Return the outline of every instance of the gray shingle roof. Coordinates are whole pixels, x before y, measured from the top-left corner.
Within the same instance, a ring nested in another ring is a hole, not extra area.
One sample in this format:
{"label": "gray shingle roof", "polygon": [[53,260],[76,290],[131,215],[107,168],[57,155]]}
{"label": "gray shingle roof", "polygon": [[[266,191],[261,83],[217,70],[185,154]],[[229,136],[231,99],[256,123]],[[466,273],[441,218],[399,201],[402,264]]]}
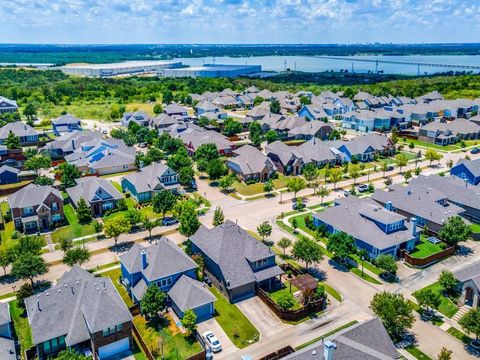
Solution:
{"label": "gray shingle roof", "polygon": [[59,191],[51,186],[46,185],[42,186],[33,184],[29,184],[29,185],[21,189],[13,194],[9,196],[8,201],[11,209],[16,208],[33,207],[42,203],[51,193],[59,199],[63,199]]}
{"label": "gray shingle roof", "polygon": [[187,310],[192,309],[214,302],[216,298],[202,283],[185,275],[182,275],[168,293],[168,295],[177,306],[183,312]]}
{"label": "gray shingle roof", "polygon": [[9,305],[8,303],[0,303],[0,326],[3,325],[7,324],[11,322],[11,319]]}
{"label": "gray shingle roof", "polygon": [[462,159],[458,160],[458,161],[455,166],[462,164],[476,177],[480,176],[480,159],[470,160]]}
{"label": "gray shingle roof", "polygon": [[171,172],[174,176],[176,173],[166,165],[161,163],[157,163],[150,165],[143,168],[138,173],[130,174],[124,177],[126,179],[133,185],[135,186],[137,192],[147,192],[155,190],[160,190],[164,188],[164,186],[160,180],[162,176],[167,172]]}
{"label": "gray shingle roof", "polygon": [[466,281],[471,280],[475,283],[479,290],[480,288],[480,261],[478,261],[462,269],[455,272],[454,275],[457,280],[461,282],[465,282]]}
{"label": "gray shingle roof", "polygon": [[76,179],[77,185],[66,189],[66,191],[74,203],[77,205],[81,197],[88,203],[107,200],[118,200],[123,198],[123,196],[112,184],[109,180],[103,178],[93,177],[88,177],[84,178]]}
{"label": "gray shingle roof", "polygon": [[240,170],[242,174],[247,175],[253,174],[260,173],[267,167],[269,169],[275,169],[274,165],[270,159],[258,149],[250,145],[244,145],[234,151],[234,156],[228,160],[227,165],[230,163],[236,164]]}
{"label": "gray shingle roof", "polygon": [[3,338],[0,337],[0,359],[5,360],[17,360],[17,358],[15,350],[15,343],[13,339],[9,339]]}
{"label": "gray shingle roof", "polygon": [[89,142],[95,139],[102,139],[102,134],[97,131],[78,131],[74,132],[66,133],[57,138],[53,141],[48,143],[44,148],[50,151],[61,150],[64,152],[71,152],[75,150],[80,148],[82,144]]}
{"label": "gray shingle roof", "polygon": [[169,104],[164,110],[165,113],[169,115],[176,114],[187,113],[187,110],[183,107],[177,104],[173,103],[171,104]]}
{"label": "gray shingle roof", "polygon": [[7,138],[10,131],[12,131],[17,137],[34,136],[39,134],[32,128],[32,127],[27,124],[26,124],[21,121],[17,121],[17,122],[8,123],[2,127],[0,129],[0,139],[5,139]]}
{"label": "gray shingle roof", "polygon": [[52,120],[52,124],[55,125],[63,125],[80,124],[81,121],[78,118],[71,114],[64,114],[66,115],[61,115],[60,117],[53,119]]}

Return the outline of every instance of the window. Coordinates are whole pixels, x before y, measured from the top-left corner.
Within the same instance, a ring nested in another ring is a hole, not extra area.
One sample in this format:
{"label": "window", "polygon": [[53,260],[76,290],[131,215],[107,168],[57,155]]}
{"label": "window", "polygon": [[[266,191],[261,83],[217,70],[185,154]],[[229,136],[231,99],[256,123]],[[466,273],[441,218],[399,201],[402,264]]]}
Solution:
{"label": "window", "polygon": [[51,205],[51,209],[54,211],[58,210],[58,204],[55,202],[54,201]]}
{"label": "window", "polygon": [[120,324],[113,327],[108,327],[110,328],[105,329],[102,331],[103,337],[106,337],[114,334],[121,331],[122,329],[122,324]]}
{"label": "window", "polygon": [[33,212],[33,207],[27,207],[23,209],[24,215],[28,215],[33,214],[34,210]]}
{"label": "window", "polygon": [[59,214],[53,214],[51,218],[53,222],[57,222],[62,220],[61,215]]}
{"label": "window", "polygon": [[168,278],[162,279],[160,282],[160,286],[163,287],[168,286],[172,284],[172,278],[170,277]]}

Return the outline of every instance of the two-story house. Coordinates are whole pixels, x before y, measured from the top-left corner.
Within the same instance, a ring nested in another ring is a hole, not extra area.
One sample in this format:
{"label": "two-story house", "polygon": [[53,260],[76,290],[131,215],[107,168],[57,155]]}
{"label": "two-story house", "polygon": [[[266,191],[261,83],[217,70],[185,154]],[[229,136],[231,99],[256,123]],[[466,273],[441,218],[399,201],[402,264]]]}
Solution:
{"label": "two-story house", "polygon": [[18,106],[15,100],[11,100],[6,98],[2,96],[0,96],[0,114],[7,113],[13,113],[18,111]]}
{"label": "two-story house", "polygon": [[0,359],[5,360],[17,360],[14,338],[12,328],[12,319],[11,319],[9,303],[5,302],[6,303],[0,303]]}
{"label": "two-story house", "polygon": [[39,140],[39,135],[35,129],[21,121],[15,121],[17,122],[8,123],[0,128],[0,144],[4,144],[11,131],[17,138],[18,136],[20,143],[22,146],[35,145]]}
{"label": "two-story house", "polygon": [[59,191],[51,186],[43,186],[31,184],[9,196],[8,201],[11,211],[14,224],[16,230],[28,232],[32,232],[44,230],[48,230],[53,224],[62,222],[64,220],[63,203],[63,199]]}
{"label": "two-story house", "polygon": [[77,208],[81,198],[83,198],[90,207],[93,216],[102,216],[107,211],[115,208],[119,199],[123,199],[123,195],[115,188],[109,180],[103,178],[93,177],[86,177],[84,178],[76,179],[77,185],[66,189],[69,196],[74,207]]}
{"label": "two-story house", "polygon": [[36,348],[37,357],[42,360],[52,357],[68,347],[80,352],[91,351],[94,360],[102,360],[126,352],[133,346],[132,325],[132,317],[128,309],[117,291],[110,278],[106,277],[96,277],[76,265],[62,276],[54,287],[25,299],[25,303],[29,324],[31,328],[33,344]]}
{"label": "two-story house", "polygon": [[121,124],[126,127],[128,127],[131,121],[141,126],[145,126],[145,127],[150,125],[152,119],[151,118],[145,111],[137,111],[133,112],[125,112],[121,120]]}
{"label": "two-story house", "polygon": [[460,179],[473,185],[478,185],[480,182],[480,159],[471,160],[461,159],[450,169],[450,174]]}
{"label": "two-story house", "polygon": [[371,258],[375,258],[382,254],[390,255],[395,257],[398,256],[400,250],[410,251],[414,249],[415,245],[419,238],[415,217],[409,220],[404,216],[389,210],[381,206],[373,200],[369,198],[360,199],[353,197],[349,197],[336,200],[335,204],[336,205],[313,215],[314,226],[318,227],[324,225],[329,233],[345,232],[354,238],[356,246],[360,249],[365,249]]}
{"label": "two-story house", "polygon": [[256,286],[268,287],[272,285],[276,277],[284,273],[282,269],[276,265],[275,254],[271,249],[261,242],[254,238],[246,231],[232,221],[228,220],[223,224],[210,229],[202,225],[190,239],[192,252],[202,255],[205,261],[205,269],[217,280],[213,283],[230,298],[230,302],[236,302],[256,295]]}
{"label": "two-story house", "polygon": [[141,167],[140,172],[136,173],[130,174],[122,178],[121,183],[123,191],[128,191],[139,202],[148,201],[152,199],[155,193],[164,190],[169,190],[177,194],[183,192],[179,182],[179,178],[177,173],[165,164],[156,163],[142,168]]}
{"label": "two-story house", "polygon": [[70,114],[66,114],[52,120],[53,133],[57,136],[59,136],[65,133],[73,132],[82,130],[81,123],[80,119]]}

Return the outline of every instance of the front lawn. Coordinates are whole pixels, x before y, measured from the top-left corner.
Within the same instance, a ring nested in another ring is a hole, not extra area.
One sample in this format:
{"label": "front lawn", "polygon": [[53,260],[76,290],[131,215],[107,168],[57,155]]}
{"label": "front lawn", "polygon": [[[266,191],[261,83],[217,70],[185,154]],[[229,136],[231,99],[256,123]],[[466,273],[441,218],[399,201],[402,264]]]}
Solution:
{"label": "front lawn", "polygon": [[476,233],[476,234],[480,233],[480,224],[474,223],[473,222],[470,226],[472,233]]}
{"label": "front lawn", "polygon": [[[14,225],[13,221],[9,221],[11,222],[5,222],[5,228],[4,230],[0,232],[1,239],[1,243],[0,248],[6,249],[7,248],[13,245],[14,241],[12,238],[12,235],[14,231]],[[5,218],[5,214],[10,210],[9,206],[7,202],[2,202],[0,205],[2,213],[3,218]]]}
{"label": "front lawn", "polygon": [[413,140],[407,139],[407,142],[403,142],[400,144],[407,146],[412,142],[413,142],[415,146],[419,146],[432,149],[447,151],[449,151],[458,150],[462,148],[458,145],[452,144],[443,146],[426,142],[417,140]]}
{"label": "front lawn", "polygon": [[288,220],[290,224],[293,224],[293,219],[296,219],[297,224],[297,228],[301,229],[302,230],[313,237],[315,234],[315,232],[307,227],[306,224],[305,218],[308,218],[312,223],[313,219],[313,215],[310,213],[306,213],[308,214],[301,214],[294,217],[289,218]]}
{"label": "front lawn", "polygon": [[123,285],[119,283],[119,279],[121,275],[121,268],[117,268],[115,269],[98,274],[99,277],[109,277],[112,281],[113,284],[128,308],[129,308],[134,305],[133,301],[129,296],[127,291]]}
{"label": "front lawn", "polygon": [[[236,181],[232,186],[236,191],[242,195],[247,196],[251,196],[263,193],[264,191],[264,183],[259,182],[252,184],[247,184],[243,182]],[[281,174],[279,174],[277,179],[272,180],[274,185],[274,189],[279,190],[277,189],[285,188],[287,185],[288,178]]]}
{"label": "front lawn", "polygon": [[409,346],[404,349],[417,359],[420,360],[432,360],[432,358],[427,355],[421,351],[421,350],[414,346]]}
{"label": "front lawn", "polygon": [[[139,209],[140,212],[142,216],[151,219],[159,218],[159,214],[155,213],[153,209],[152,205],[147,205]],[[117,212],[112,212],[111,214],[104,216],[103,215],[103,220],[106,221],[114,218],[123,217],[126,212],[127,211],[115,211]],[[128,209],[135,209],[135,207],[137,203],[132,197],[129,197],[124,199]]]}
{"label": "front lawn", "polygon": [[453,327],[450,327],[446,332],[453,336],[466,345],[470,345],[472,338],[465,334],[461,331]]}
{"label": "front lawn", "polygon": [[[443,289],[439,283],[437,282],[436,282],[420,290],[429,289],[430,289],[434,292],[441,295],[441,303],[438,309],[438,311],[444,315],[449,318],[452,318],[458,310],[458,308],[456,304],[450,299],[443,294]],[[414,292],[413,295],[414,295],[420,291],[419,289],[418,291]]]}
{"label": "front lawn", "polygon": [[244,314],[240,311],[236,305],[230,303],[229,300],[214,287],[210,287],[210,291],[216,296],[217,300],[214,305],[215,309],[215,318],[232,342],[239,348],[243,348],[259,340],[259,333],[257,330]]}
{"label": "front lawn", "polygon": [[89,235],[96,234],[95,225],[97,221],[93,220],[88,224],[80,224],[78,221],[77,215],[71,204],[65,204],[64,207],[64,214],[69,224],[69,225],[61,227],[52,232],[51,236],[53,243],[58,243],[63,238],[68,240]]}
{"label": "front lawn", "polygon": [[443,251],[445,247],[444,243],[433,244],[432,242],[428,241],[426,237],[422,235],[421,234],[420,241],[416,246],[415,248],[409,255],[415,258],[422,259],[439,252]]}
{"label": "front lawn", "polygon": [[10,308],[10,312],[14,327],[14,331],[19,341],[21,346],[22,352],[32,347],[33,345],[31,329],[28,320],[25,313],[26,311],[18,306],[17,299],[9,303]]}

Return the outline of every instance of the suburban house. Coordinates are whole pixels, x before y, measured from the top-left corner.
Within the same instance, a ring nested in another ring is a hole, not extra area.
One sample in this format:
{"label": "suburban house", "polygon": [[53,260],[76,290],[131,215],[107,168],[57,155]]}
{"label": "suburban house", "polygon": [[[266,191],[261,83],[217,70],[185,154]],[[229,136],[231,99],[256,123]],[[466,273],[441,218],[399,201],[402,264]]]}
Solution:
{"label": "suburban house", "polygon": [[164,108],[163,112],[168,115],[186,120],[188,119],[188,114],[187,109],[177,104],[174,103],[170,104],[165,108]]}
{"label": "suburban house", "polygon": [[64,220],[63,203],[63,198],[58,190],[50,186],[43,186],[31,184],[14,193],[8,197],[8,201],[11,211],[14,224],[16,230],[28,232],[33,232],[43,230],[47,230],[56,223],[60,223]]}
{"label": "suburban house", "polygon": [[419,131],[419,140],[424,141],[443,146],[455,143],[464,139],[476,139],[480,137],[480,126],[474,122],[461,118],[449,122],[439,121],[434,121],[422,126]]}
{"label": "suburban house", "polygon": [[6,165],[17,168],[22,168],[23,164],[26,159],[23,149],[9,149],[4,145],[0,145],[0,165]]}
{"label": "suburban house", "polygon": [[292,128],[288,131],[287,136],[290,139],[305,140],[309,140],[313,138],[318,138],[323,140],[327,140],[330,136],[334,129],[332,124],[321,121],[311,121],[307,123],[297,127]]}
{"label": "suburban house", "polygon": [[313,222],[316,227],[324,225],[329,233],[345,232],[353,237],[358,248],[366,250],[371,258],[375,258],[382,254],[387,254],[395,257],[399,255],[401,250],[409,251],[413,250],[420,234],[417,230],[415,217],[409,220],[404,216],[381,206],[373,200],[369,198],[364,198],[360,199],[353,197],[349,197],[336,200],[335,205],[313,215]]}
{"label": "suburban house", "polygon": [[283,142],[278,140],[266,145],[265,153],[269,159],[273,162],[277,170],[286,175],[290,174],[299,175],[304,165],[303,156],[301,152],[297,150],[297,147],[291,147],[287,145]]}
{"label": "suburban house", "polygon": [[151,121],[151,117],[144,111],[137,111],[133,112],[125,112],[121,120],[121,124],[126,127],[128,127],[131,121],[141,126],[149,126]]}
{"label": "suburban house", "polygon": [[7,165],[2,165],[4,166],[0,166],[0,185],[10,184],[19,182],[19,176],[20,170],[17,169]]}
{"label": "suburban house", "polygon": [[92,216],[102,216],[107,211],[116,207],[117,201],[123,198],[123,196],[112,184],[109,180],[96,177],[87,177],[81,178],[75,180],[78,185],[65,189],[69,196],[74,207],[77,208],[81,198],[83,198],[90,207],[91,208]]}
{"label": "suburban house", "polygon": [[0,144],[3,144],[11,131],[14,135],[19,138],[20,144],[23,146],[31,145],[35,145],[39,140],[39,135],[36,130],[34,130],[30,125],[26,124],[21,121],[9,123],[0,128]]}
{"label": "suburban house", "polygon": [[170,116],[166,114],[160,114],[159,116],[152,119],[150,123],[150,126],[158,130],[163,129],[165,129],[175,125],[180,125],[184,124],[183,120],[178,119],[174,117]]}
{"label": "suburban house", "polygon": [[472,160],[460,159],[450,170],[450,174],[463,180],[473,185],[478,185],[480,181],[480,159]]}
{"label": "suburban house", "polygon": [[3,360],[17,360],[15,345],[14,336],[12,329],[13,326],[10,311],[10,307],[8,302],[3,302],[5,303],[0,303],[0,358]]}
{"label": "suburban house", "polygon": [[334,146],[338,142],[328,141],[320,141],[314,138],[297,147],[298,151],[302,154],[302,157],[304,164],[313,163],[318,167],[322,167],[328,164],[333,165],[337,164],[341,164],[345,159],[345,155]]}
{"label": "suburban house", "polygon": [[416,183],[405,186],[397,185],[390,186],[387,191],[378,189],[372,194],[372,199],[384,206],[387,210],[395,212],[408,218],[416,218],[418,225],[423,227],[427,226],[429,230],[436,233],[440,232],[444,222],[450,218],[464,213],[464,209],[454,204],[450,203],[444,193],[438,191],[426,185]]}
{"label": "suburban house", "polygon": [[204,100],[194,106],[195,114],[199,117],[200,117],[207,113],[219,113],[220,111],[219,107],[212,103],[212,102],[208,100]]}
{"label": "suburban house", "polygon": [[81,353],[90,351],[95,359],[103,360],[126,351],[133,347],[132,324],[132,317],[128,309],[115,288],[110,278],[106,277],[95,277],[85,270],[76,265],[59,279],[55,286],[24,300],[29,323],[32,333],[32,339],[39,359],[43,360],[54,356],[61,351],[67,348],[72,348]]}
{"label": "suburban house", "polygon": [[460,304],[465,304],[473,308],[480,308],[480,261],[478,261],[458,271],[454,272],[454,277],[459,281],[458,287],[461,292]]}
{"label": "suburban house", "polygon": [[52,120],[52,125],[53,131],[56,136],[59,136],[65,133],[73,132],[82,130],[81,123],[80,119],[70,114],[66,114]]}
{"label": "suburban house", "polygon": [[395,145],[391,139],[385,136],[371,133],[363,136],[360,136],[350,141],[342,142],[335,142],[337,145],[337,149],[344,154],[346,161],[352,161],[352,157],[360,161],[365,162],[374,160],[376,154],[381,155],[392,155],[395,151]]}
{"label": "suburban house", "polygon": [[267,181],[275,172],[275,166],[269,158],[258,149],[250,145],[245,145],[233,151],[233,156],[227,160],[226,165],[229,168],[238,175],[245,181],[252,179],[259,181]]}
{"label": "suburban house", "polygon": [[9,113],[13,113],[18,111],[18,106],[15,100],[11,100],[6,98],[2,96],[0,96],[0,114]]}
{"label": "suburban house", "polygon": [[234,147],[234,143],[230,141],[227,137],[215,131],[211,130],[207,130],[200,127],[192,124],[187,124],[189,125],[175,136],[182,140],[187,149],[189,154],[193,155],[198,147],[204,144],[212,143],[216,145],[220,156],[227,156],[231,154]]}
{"label": "suburban house", "polygon": [[316,360],[320,359],[327,360],[393,360],[402,358],[388,334],[380,319],[375,318],[354,325],[316,342],[283,358],[285,360]]}
{"label": "suburban house", "polygon": [[246,231],[228,219],[224,224],[209,229],[202,225],[190,239],[192,252],[202,255],[205,261],[206,270],[215,278],[214,284],[229,297],[231,302],[236,302],[256,295],[256,286],[270,286],[277,276],[283,273],[282,269],[276,265],[274,252],[264,244],[253,237]]}
{"label": "suburban house", "polygon": [[139,202],[151,200],[156,192],[164,190],[169,190],[175,193],[181,194],[182,190],[177,173],[167,166],[166,164],[156,163],[151,165],[141,168],[139,172],[127,175],[121,179],[122,190],[130,192],[133,197]]}
{"label": "suburban house", "polygon": [[102,139],[102,134],[97,131],[76,131],[74,132],[68,132],[63,134],[54,140],[46,144],[44,148],[53,158],[60,158],[72,153],[77,150],[82,148],[83,144],[93,143],[95,141]]}
{"label": "suburban house", "polygon": [[316,120],[321,121],[326,120],[330,117],[329,116],[325,111],[322,106],[315,104],[311,104],[309,105],[305,105],[297,112],[298,116],[307,118],[307,119],[312,121]]}
{"label": "suburban house", "polygon": [[134,147],[127,147],[122,139],[116,139],[110,138],[108,139],[96,139],[90,142],[83,143],[80,148],[65,157],[67,162],[76,166],[80,171],[85,173],[103,175],[134,170],[136,169],[135,160],[136,153]]}

